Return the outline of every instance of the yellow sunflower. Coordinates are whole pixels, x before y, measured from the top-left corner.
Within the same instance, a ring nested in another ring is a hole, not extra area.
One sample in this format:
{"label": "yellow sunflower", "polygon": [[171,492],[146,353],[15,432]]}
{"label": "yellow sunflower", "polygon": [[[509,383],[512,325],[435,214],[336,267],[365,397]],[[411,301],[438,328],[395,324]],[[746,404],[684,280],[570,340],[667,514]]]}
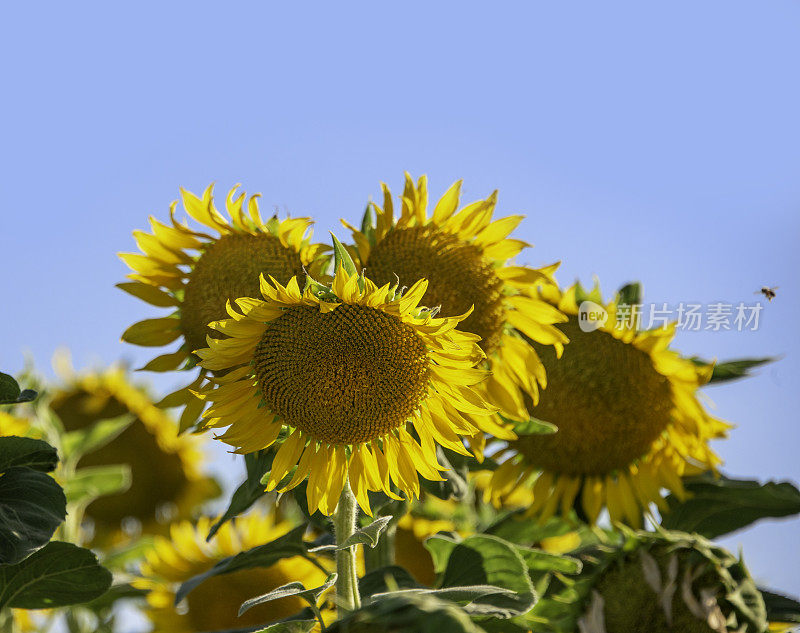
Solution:
{"label": "yellow sunflower", "polygon": [[668,509],[660,491],[665,488],[681,498],[685,495],[680,476],[715,468],[720,462],[707,443],[712,439],[724,437],[731,426],[711,416],[699,402],[697,390],[710,379],[711,367],[699,367],[668,348],[676,327],[639,331],[617,316],[616,303],[605,305],[607,319],[592,332],[578,321],[579,301],[590,300],[602,308],[603,302],[598,287],[583,298],[577,285],[563,293],[549,286],[540,293],[570,317],[561,327],[570,340],[560,360],[547,348],[535,344],[547,371],[548,387],[531,411],[536,418],[554,424],[559,430],[551,435],[522,435],[492,456],[499,461],[505,460],[492,476],[486,496],[498,503],[520,486],[527,486],[536,474],[530,513],[545,519],[557,512],[567,515],[577,498],[587,521],[594,523],[605,506],[612,520],[640,526],[643,512],[654,502],[662,510]]}
{"label": "yellow sunflower", "polygon": [[[518,215],[492,220],[498,192],[458,210],[461,180],[451,186],[434,207],[431,217],[427,214],[428,197],[427,180],[423,175],[416,184],[406,173],[401,214],[396,219],[390,189],[383,183],[384,207],[370,203],[376,216],[373,224],[368,217],[360,230],[343,221],[352,232],[360,265],[377,285],[383,285],[399,278],[401,284],[412,284],[423,278],[429,281],[422,303],[429,306],[440,306],[443,315],[461,314],[473,307],[472,313],[458,326],[464,331],[478,335],[492,373],[481,386],[482,397],[498,407],[505,418],[518,421],[529,419],[522,394],[527,393],[536,399],[539,387],[546,384],[545,370],[536,352],[517,332],[543,345],[552,345],[559,356],[568,338],[554,325],[567,319],[551,304],[520,291],[532,286],[553,284],[552,275],[558,264],[539,269],[509,263],[529,244],[508,237],[524,217]],[[498,438],[510,439],[515,436],[498,416],[489,432]],[[480,449],[482,438],[475,438]]]}
{"label": "yellow sunflower", "polygon": [[[121,336],[124,341],[141,346],[160,347],[181,339],[179,350],[156,357],[142,368],[153,371],[171,371],[183,365],[185,369],[193,368],[197,360],[192,351],[205,346],[206,337],[220,335],[206,327],[208,323],[226,317],[225,306],[228,299],[259,296],[259,273],[270,275],[284,283],[306,271],[315,276],[327,263],[320,255],[329,247],[311,243],[310,219],[304,218],[263,221],[258,208],[258,194],[250,197],[244,210],[246,193],[237,193],[238,184],[228,194],[226,201],[227,218],[218,212],[213,201],[213,186],[208,186],[201,198],[181,189],[183,205],[188,215],[219,234],[215,237],[192,229],[175,219],[176,201],[170,207],[170,226],[150,218],[153,234],[134,230],[134,237],[142,253],[121,253],[120,258],[135,272],[128,277],[133,281],[118,284],[119,288],[157,307],[172,308],[174,312],[166,317],[143,320],[129,327]],[[162,400],[161,406],[185,406],[181,420],[181,430],[196,422],[203,405],[184,388]],[[195,390],[203,382],[202,372],[188,387]]]}
{"label": "yellow sunflower", "polygon": [[27,419],[13,415],[4,411],[0,411],[0,437],[17,436],[24,437],[28,435],[31,431],[30,423]]}
{"label": "yellow sunflower", "polygon": [[127,413],[135,415],[135,420],[118,436],[105,446],[82,457],[78,465],[82,467],[129,464],[133,481],[126,492],[98,498],[87,507],[86,514],[94,523],[97,536],[116,534],[124,518],[131,517],[139,521],[145,533],[160,532],[159,518],[171,517],[176,519],[189,518],[197,505],[217,495],[220,491],[216,482],[201,472],[202,456],[199,436],[178,436],[174,421],[154,404],[145,391],[130,382],[123,367],[113,367],[103,371],[63,375],[64,384],[52,391],[51,409],[57,414],[67,431],[86,428],[103,419],[113,418]]}
{"label": "yellow sunflower", "polygon": [[395,536],[395,558],[397,565],[407,569],[418,582],[428,586],[434,586],[436,575],[433,560],[429,551],[425,548],[424,543],[428,538],[442,531],[449,532],[456,531],[456,526],[452,521],[441,519],[430,519],[407,513],[397,524]]}
{"label": "yellow sunflower", "polygon": [[[459,435],[479,432],[472,420],[487,420],[494,411],[470,387],[486,378],[487,372],[474,366],[484,358],[474,335],[455,330],[466,315],[439,318],[418,304],[428,284],[422,279],[400,296],[396,285],[376,286],[372,281],[339,267],[330,289],[310,282],[302,292],[295,277],[285,286],[262,279],[261,290],[265,300],[242,298],[235,302],[242,314],[229,306],[230,318],[210,325],[230,338],[208,340],[209,348],[196,351],[204,368],[214,371],[232,370],[216,378],[197,395],[214,403],[203,415],[207,427],[230,427],[218,438],[235,447],[239,454],[267,448],[281,438],[266,490],[289,490],[309,477],[307,493],[309,510],[332,514],[348,476],[360,506],[371,515],[367,492],[381,490],[396,499],[393,483],[410,498],[419,496],[419,474],[428,479],[442,481],[435,444],[463,451]],[[297,468],[288,482],[281,481],[296,464]]]}
{"label": "yellow sunflower", "polygon": [[306,606],[306,602],[297,596],[278,599],[255,607],[236,617],[242,602],[297,580],[310,590],[324,584],[327,574],[305,558],[298,556],[282,559],[267,568],[252,568],[210,578],[196,587],[176,609],[174,603],[177,589],[182,583],[207,570],[224,558],[272,541],[288,532],[293,526],[285,522],[276,523],[271,515],[254,513],[224,524],[210,542],[205,541],[214,520],[202,518],[195,524],[185,520],[170,526],[169,537],[159,536],[145,556],[139,579],[133,582],[134,586],[148,591],[145,613],[154,626],[154,633],[188,633],[248,628],[294,615]]}

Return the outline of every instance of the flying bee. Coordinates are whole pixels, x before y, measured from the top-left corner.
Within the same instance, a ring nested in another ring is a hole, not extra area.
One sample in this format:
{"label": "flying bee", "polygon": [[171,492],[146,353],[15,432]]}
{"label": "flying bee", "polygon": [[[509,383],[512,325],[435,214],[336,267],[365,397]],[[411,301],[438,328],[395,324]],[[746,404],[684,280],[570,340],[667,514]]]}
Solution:
{"label": "flying bee", "polygon": [[761,294],[768,299],[770,303],[776,295],[776,291],[779,286],[771,287],[764,286],[753,294]]}

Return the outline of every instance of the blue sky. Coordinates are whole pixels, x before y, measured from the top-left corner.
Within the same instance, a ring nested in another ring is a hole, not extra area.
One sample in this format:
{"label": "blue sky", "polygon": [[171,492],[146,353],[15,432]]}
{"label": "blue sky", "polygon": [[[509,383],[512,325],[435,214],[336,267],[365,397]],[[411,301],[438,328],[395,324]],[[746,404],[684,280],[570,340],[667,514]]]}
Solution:
{"label": "blue sky", "polygon": [[[539,264],[562,259],[561,282],[598,275],[608,293],[632,278],[644,281],[647,301],[671,303],[753,302],[761,285],[780,285],[776,300],[764,308],[758,332],[681,332],[677,340],[681,352],[719,358],[783,354],[783,359],[746,381],[707,389],[719,416],[739,424],[729,440],[717,445],[729,472],[741,476],[800,479],[797,455],[800,363],[798,282],[800,223],[800,85],[797,81],[799,3],[787,1],[612,2],[436,3],[317,5],[250,3],[18,4],[4,8],[0,51],[5,59],[0,194],[2,201],[0,240],[0,368],[19,371],[27,349],[45,371],[56,347],[69,346],[79,367],[123,358],[140,367],[150,352],[118,342],[128,324],[156,313],[113,287],[128,272],[115,253],[134,249],[131,230],[145,227],[148,214],[164,219],[180,185],[196,191],[216,180],[220,197],[235,182],[263,194],[264,205],[316,218],[319,236],[338,226],[338,217],[358,218],[369,195],[378,196],[381,179],[398,190],[404,170],[428,174],[434,195],[461,177],[468,199],[500,189],[499,212],[528,215],[516,235],[536,245],[521,260]],[[733,550],[741,544],[756,579],[800,595],[798,520],[765,523],[725,540]],[[160,391],[180,381],[171,375],[153,381]],[[238,471],[238,465],[220,454],[219,468]]]}

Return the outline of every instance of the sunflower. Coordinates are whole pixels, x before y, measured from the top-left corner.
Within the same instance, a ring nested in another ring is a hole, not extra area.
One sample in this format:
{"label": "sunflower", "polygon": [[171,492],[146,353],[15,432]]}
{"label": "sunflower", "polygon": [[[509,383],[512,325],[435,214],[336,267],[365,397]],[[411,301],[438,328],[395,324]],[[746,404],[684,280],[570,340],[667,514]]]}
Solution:
{"label": "sunflower", "polygon": [[130,488],[125,492],[98,498],[87,507],[86,516],[92,520],[98,536],[117,534],[122,521],[130,516],[140,522],[144,532],[150,533],[162,530],[159,519],[171,515],[177,519],[190,517],[196,506],[220,493],[217,483],[200,472],[203,457],[200,447],[201,439],[195,435],[178,436],[174,421],[154,404],[145,391],[130,382],[123,367],[113,367],[103,371],[63,375],[64,384],[53,390],[50,408],[59,418],[67,431],[87,428],[100,420],[117,417],[127,413],[135,416],[134,421],[119,435],[106,445],[83,456],[78,463],[79,467],[86,467],[125,464],[130,465],[132,478]]}
{"label": "sunflower", "polygon": [[212,540],[207,542],[206,537],[213,523],[210,518],[201,518],[195,523],[184,521],[170,525],[169,537],[159,535],[146,555],[138,580],[134,581],[134,586],[148,591],[145,613],[154,627],[154,633],[187,633],[248,628],[294,615],[306,606],[306,602],[297,596],[280,599],[254,607],[238,618],[237,613],[242,602],[290,582],[301,581],[308,590],[320,586],[326,581],[326,573],[307,559],[299,556],[281,559],[269,567],[248,569],[210,578],[196,587],[176,609],[174,602],[180,584],[207,570],[224,558],[272,541],[288,532],[293,525],[275,521],[271,514],[253,513],[224,524]]}
{"label": "sunflower", "polygon": [[570,340],[560,360],[546,347],[535,344],[547,371],[549,385],[531,411],[536,418],[555,424],[558,432],[548,435],[521,435],[492,456],[503,464],[493,473],[486,496],[497,503],[537,475],[530,512],[544,520],[558,511],[566,517],[575,502],[590,523],[594,523],[603,507],[607,507],[611,519],[639,527],[643,512],[654,502],[663,512],[668,508],[660,492],[663,487],[684,499],[681,476],[716,468],[721,462],[708,446],[708,440],[724,437],[731,425],[712,417],[699,402],[697,391],[710,377],[711,367],[699,367],[668,348],[674,334],[674,326],[640,332],[618,317],[615,302],[606,305],[607,319],[594,331],[584,331],[578,319],[578,303],[588,298],[602,308],[602,299],[598,287],[586,296],[577,284],[563,293],[554,288],[544,288],[540,292],[570,317],[561,327]]}
{"label": "sunflower", "polygon": [[440,532],[452,532],[456,530],[456,525],[451,521],[443,519],[431,519],[408,513],[398,522],[395,537],[395,558],[398,565],[408,570],[417,581],[428,586],[434,586],[436,575],[433,560],[429,551],[425,548],[424,543],[428,538]]}
{"label": "sunflower", "polygon": [[[545,370],[537,354],[518,332],[541,344],[553,347],[559,355],[568,339],[555,325],[567,319],[552,305],[521,291],[534,285],[551,285],[557,264],[539,269],[509,263],[529,244],[508,237],[524,217],[518,215],[492,220],[498,192],[458,210],[461,181],[455,182],[436,204],[431,217],[427,215],[428,194],[426,177],[421,177],[416,184],[406,172],[401,214],[396,220],[390,189],[383,183],[384,207],[371,203],[361,231],[343,220],[343,224],[352,231],[358,261],[370,279],[380,286],[398,279],[403,284],[412,284],[423,278],[429,281],[422,303],[429,306],[440,306],[443,315],[461,314],[473,308],[471,314],[458,326],[464,331],[480,336],[479,345],[486,355],[492,375],[480,386],[483,397],[498,407],[503,417],[515,421],[528,420],[523,393],[529,393],[536,399],[539,388],[546,385]],[[511,439],[515,436],[506,423],[497,415],[489,432],[500,439]],[[472,446],[482,449],[482,437],[475,437]]]}
{"label": "sunflower", "polygon": [[25,437],[32,431],[30,423],[26,418],[20,417],[0,410],[0,437],[17,436]]}
{"label": "sunflower", "polygon": [[767,615],[763,599],[742,561],[698,535],[662,530],[656,533],[626,530],[610,545],[594,545],[575,553],[584,563],[580,576],[568,578],[556,576],[540,601],[526,617],[535,630],[562,633],[663,633],[672,632],[693,633],[763,633],[767,628]]}
{"label": "sunflower", "polygon": [[[471,420],[486,420],[495,412],[470,387],[486,378],[487,372],[474,366],[484,358],[474,336],[454,329],[467,315],[439,318],[418,304],[428,284],[422,279],[401,295],[396,285],[378,287],[371,281],[339,265],[330,289],[310,280],[302,292],[295,277],[285,287],[273,278],[260,284],[265,301],[243,298],[235,301],[241,313],[229,306],[230,318],[210,325],[230,338],[208,338],[209,348],[198,350],[202,366],[212,371],[231,370],[226,375],[210,378],[210,384],[197,395],[214,403],[203,415],[207,427],[229,427],[219,438],[242,454],[267,448],[280,439],[266,490],[286,491],[309,478],[307,493],[309,510],[332,514],[348,477],[360,506],[371,515],[367,490],[380,490],[398,500],[393,483],[410,498],[420,496],[418,473],[430,480],[442,480],[436,454],[436,443],[464,452],[458,434],[476,434],[479,429]],[[281,481],[296,464],[297,468],[288,482]]]}
{"label": "sunflower", "polygon": [[[306,218],[263,221],[258,208],[258,194],[249,198],[244,212],[245,193],[236,194],[238,185],[229,191],[226,201],[227,219],[214,207],[212,184],[200,197],[181,189],[183,205],[189,216],[219,234],[215,237],[192,229],[175,219],[176,201],[170,207],[170,226],[150,218],[153,234],[134,230],[134,237],[142,253],[121,253],[120,258],[135,272],[128,277],[133,281],[118,284],[119,288],[157,307],[172,308],[174,312],[166,317],[142,320],[123,332],[122,339],[133,344],[150,347],[162,347],[180,338],[180,349],[151,359],[142,369],[154,371],[169,371],[179,368],[192,369],[198,360],[191,352],[206,345],[206,337],[220,335],[206,327],[208,323],[226,317],[225,306],[228,299],[259,296],[259,273],[269,274],[284,283],[306,271],[316,276],[327,263],[320,256],[328,247],[311,243],[310,220]],[[167,396],[160,405],[166,407],[185,405],[181,421],[181,430],[196,422],[203,404],[191,396],[189,389],[197,389],[204,379],[202,372],[190,385]]]}

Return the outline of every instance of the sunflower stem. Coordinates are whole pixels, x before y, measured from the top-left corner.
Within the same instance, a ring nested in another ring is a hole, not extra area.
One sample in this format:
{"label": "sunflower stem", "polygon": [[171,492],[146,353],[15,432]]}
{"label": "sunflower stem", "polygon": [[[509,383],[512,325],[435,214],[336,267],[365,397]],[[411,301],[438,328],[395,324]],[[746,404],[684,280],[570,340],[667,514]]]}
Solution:
{"label": "sunflower stem", "polygon": [[[335,555],[338,578],[336,584],[337,604],[340,617],[346,613],[360,607],[360,595],[358,589],[358,580],[356,566],[356,545],[336,551]],[[358,505],[350,487],[348,479],[345,479],[345,484],[342,491],[334,517],[335,538],[337,546],[346,542],[348,538],[354,534],[355,530]]]}

